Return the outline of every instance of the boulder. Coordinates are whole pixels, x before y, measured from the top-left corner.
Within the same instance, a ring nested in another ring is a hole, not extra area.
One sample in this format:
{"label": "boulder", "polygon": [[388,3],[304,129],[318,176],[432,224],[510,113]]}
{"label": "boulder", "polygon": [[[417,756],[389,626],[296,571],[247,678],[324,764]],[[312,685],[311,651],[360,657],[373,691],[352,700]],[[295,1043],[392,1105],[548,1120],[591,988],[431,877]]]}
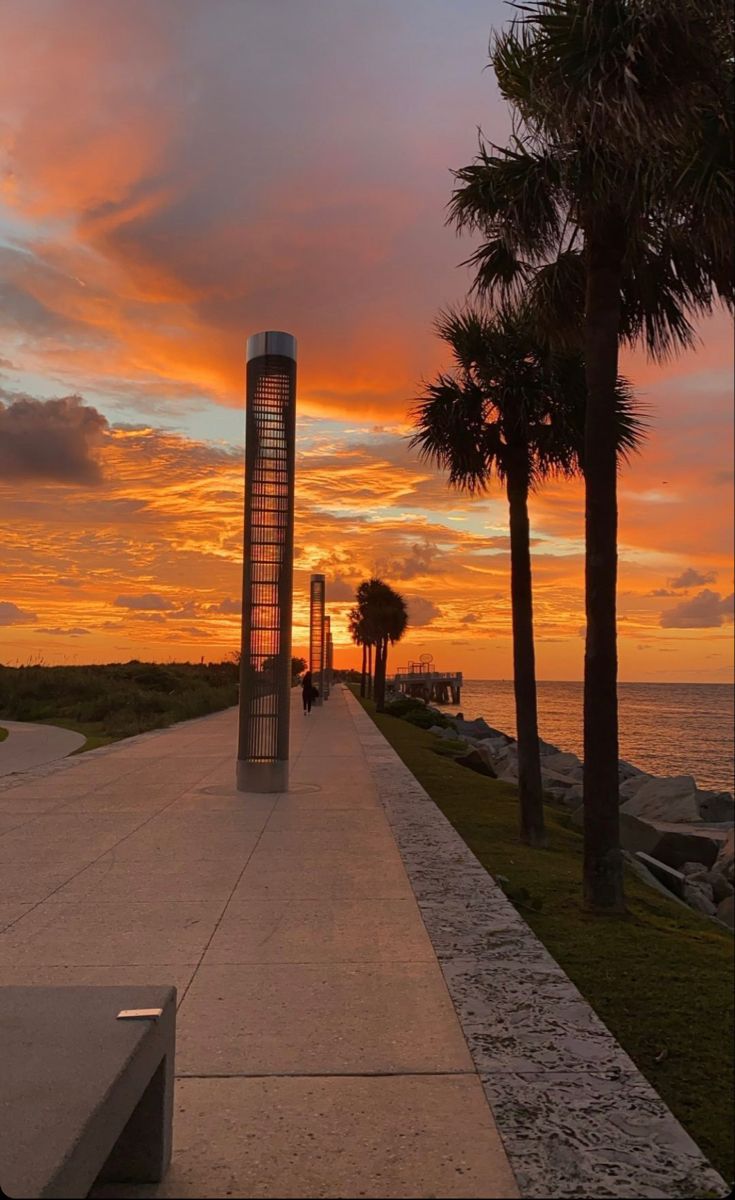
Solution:
{"label": "boulder", "polygon": [[729,926],[732,930],[735,924],[735,896],[731,895],[718,904],[716,915],[718,920]]}
{"label": "boulder", "polygon": [[653,852],[659,837],[659,832],[654,826],[627,813],[621,809],[619,816],[620,840],[623,848],[633,854],[639,851],[658,857]]}
{"label": "boulder", "polygon": [[684,864],[701,864],[706,870],[714,865],[718,851],[718,843],[713,838],[682,830],[657,830],[657,839],[650,852],[654,857],[682,871]]}
{"label": "boulder", "polygon": [[619,784],[619,795],[621,804],[634,797],[643,786],[653,778],[652,776],[642,773],[641,774],[630,776]]}
{"label": "boulder", "polygon": [[618,774],[621,784],[628,780],[646,774],[642,770],[629,763],[624,760],[619,760]]}
{"label": "boulder", "polygon": [[493,778],[497,777],[493,768],[487,763],[484,760],[477,749],[473,748],[466,754],[455,758],[454,761],[458,764],[468,768],[480,774]]}
{"label": "boulder", "polygon": [[715,863],[715,869],[731,883],[735,882],[734,874],[735,860],[735,831],[731,829],[728,833],[727,837],[724,843],[721,847]]}
{"label": "boulder", "polygon": [[490,772],[492,777],[497,778],[493,758],[482,742],[478,742],[472,752],[472,753],[478,755]]}
{"label": "boulder", "polygon": [[468,736],[478,738],[492,738],[503,737],[502,731],[494,730],[481,716],[471,721],[463,720],[458,717],[454,719],[457,731]]}
{"label": "boulder", "polygon": [[[667,778],[648,778],[622,806],[622,811],[646,819],[657,819],[674,823],[686,822],[690,823],[701,822],[695,780],[690,776],[678,776]],[[623,785],[623,789],[629,788],[638,779],[632,779]]]}
{"label": "boulder", "polygon": [[501,753],[511,740],[503,735],[495,738],[484,738],[479,740],[479,744],[485,747],[493,754],[497,754]]}
{"label": "boulder", "polygon": [[549,787],[555,787],[559,789],[568,790],[575,786],[579,786],[575,780],[565,775],[552,770],[547,770],[543,763],[541,773],[545,786],[547,783]]}
{"label": "boulder", "polygon": [[562,753],[560,748],[541,739],[539,739],[539,748],[541,757],[544,758],[548,756]]}
{"label": "boulder", "polygon": [[710,916],[714,916],[718,910],[713,899],[712,889],[705,883],[697,882],[686,882],[683,891],[683,897],[690,906]]}
{"label": "boulder", "polygon": [[698,791],[699,812],[702,820],[714,823],[732,822],[735,818],[735,802],[732,795],[728,792]]}
{"label": "boulder", "polygon": [[735,890],[734,885],[716,870],[711,870],[705,874],[705,880],[712,888],[714,900],[718,905],[730,896],[734,894]]}
{"label": "boulder", "polygon": [[581,783],[574,783],[571,787],[566,790],[561,798],[564,805],[569,808],[576,809],[583,803],[583,791]]}
{"label": "boulder", "polygon": [[571,782],[580,782],[582,778],[582,764],[576,755],[569,753],[559,753],[542,756],[541,764],[543,773],[552,772],[559,776],[567,776]]}
{"label": "boulder", "polygon": [[708,883],[707,876],[707,869],[704,864],[697,862],[687,862],[681,865],[681,873],[687,877],[690,881],[702,880]]}
{"label": "boulder", "polygon": [[499,777],[504,773],[508,772],[518,778],[518,759],[516,747],[512,745],[508,745],[501,752],[494,755],[492,757],[494,767]]}
{"label": "boulder", "polygon": [[642,820],[620,809],[620,837],[623,848],[631,852],[642,851],[668,866],[681,871],[685,875],[703,875],[713,866],[718,850],[717,840],[681,829],[661,829],[655,823]]}

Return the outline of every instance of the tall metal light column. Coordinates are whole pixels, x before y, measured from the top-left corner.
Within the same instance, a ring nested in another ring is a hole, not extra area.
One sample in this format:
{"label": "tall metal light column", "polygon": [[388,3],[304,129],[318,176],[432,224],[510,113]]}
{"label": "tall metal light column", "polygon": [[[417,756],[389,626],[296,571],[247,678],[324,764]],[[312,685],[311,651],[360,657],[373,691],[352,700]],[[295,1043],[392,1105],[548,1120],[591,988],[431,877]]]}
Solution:
{"label": "tall metal light column", "polygon": [[330,692],[333,684],[333,638],[330,630],[328,638],[327,649],[327,669],[329,680]]}
{"label": "tall metal light column", "polygon": [[331,638],[331,617],[325,614],[324,621],[324,696],[325,700],[329,698],[331,689],[331,675],[329,667],[329,646]]}
{"label": "tall metal light column", "polygon": [[311,672],[313,685],[318,691],[318,697],[315,701],[315,705],[321,705],[324,697],[324,668],[325,654],[324,631],[325,589],[325,576],[321,574],[312,574],[310,584],[310,639],[309,668]]}
{"label": "tall metal light column", "polygon": [[290,333],[269,330],[247,338],[247,372],[243,594],[237,789],[250,792],[275,792],[288,790],[294,501],[296,340]]}

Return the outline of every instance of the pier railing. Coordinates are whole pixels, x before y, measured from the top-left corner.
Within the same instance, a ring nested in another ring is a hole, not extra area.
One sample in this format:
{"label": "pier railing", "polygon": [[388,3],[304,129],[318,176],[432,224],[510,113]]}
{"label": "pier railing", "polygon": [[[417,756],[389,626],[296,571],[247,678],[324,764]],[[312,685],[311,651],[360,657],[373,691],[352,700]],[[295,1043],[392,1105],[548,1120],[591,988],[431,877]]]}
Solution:
{"label": "pier railing", "polygon": [[393,678],[395,683],[416,681],[417,683],[441,680],[450,681],[457,683],[462,684],[463,680],[463,676],[461,672],[427,671],[406,671],[398,669]]}

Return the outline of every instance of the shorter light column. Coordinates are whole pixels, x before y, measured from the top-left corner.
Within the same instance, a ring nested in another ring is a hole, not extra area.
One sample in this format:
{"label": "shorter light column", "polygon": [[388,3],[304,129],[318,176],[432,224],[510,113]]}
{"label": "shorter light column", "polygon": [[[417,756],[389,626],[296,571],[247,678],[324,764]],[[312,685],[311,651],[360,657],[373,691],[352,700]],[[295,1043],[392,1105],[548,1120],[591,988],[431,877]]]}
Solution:
{"label": "shorter light column", "polygon": [[327,614],[324,619],[324,700],[329,699],[331,688],[331,676],[329,666],[329,645],[331,637],[331,619]]}
{"label": "shorter light column", "polygon": [[312,684],[319,694],[314,701],[314,705],[322,705],[324,696],[324,671],[325,653],[324,630],[325,590],[325,576],[321,574],[312,574],[310,584],[310,638],[309,667],[312,677]]}

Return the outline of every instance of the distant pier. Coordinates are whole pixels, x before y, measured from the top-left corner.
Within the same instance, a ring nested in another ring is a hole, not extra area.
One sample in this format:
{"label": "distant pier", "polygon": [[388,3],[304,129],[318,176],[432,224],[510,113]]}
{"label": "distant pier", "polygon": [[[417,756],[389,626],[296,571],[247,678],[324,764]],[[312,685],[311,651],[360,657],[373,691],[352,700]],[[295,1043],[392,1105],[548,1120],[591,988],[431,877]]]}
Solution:
{"label": "distant pier", "polygon": [[406,695],[441,704],[457,704],[461,703],[462,672],[438,671],[434,666],[432,657],[425,654],[419,662],[410,662],[407,667],[398,669],[393,679],[393,685],[396,691]]}

